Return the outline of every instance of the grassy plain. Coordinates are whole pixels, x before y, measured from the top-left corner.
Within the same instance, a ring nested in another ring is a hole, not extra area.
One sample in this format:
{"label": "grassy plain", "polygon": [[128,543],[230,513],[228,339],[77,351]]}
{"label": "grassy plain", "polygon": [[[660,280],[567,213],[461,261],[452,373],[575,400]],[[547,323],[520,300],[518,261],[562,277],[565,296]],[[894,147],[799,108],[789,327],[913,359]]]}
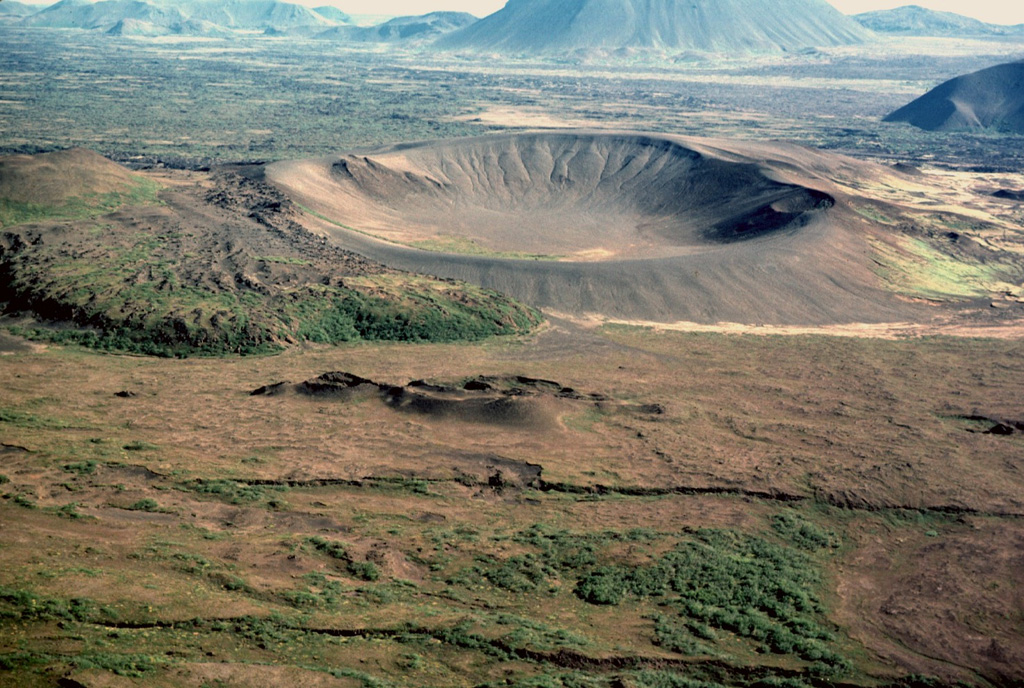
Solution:
{"label": "grassy plain", "polygon": [[[4,527],[0,638],[5,671],[23,686],[66,672],[88,685],[252,684],[295,676],[329,685],[469,686],[879,685],[917,673],[997,686],[1014,677],[1020,619],[1005,613],[1005,593],[1019,589],[1021,436],[984,434],[999,419],[1019,418],[1020,342],[942,338],[899,341],[680,334],[619,327],[585,333],[556,323],[534,337],[457,345],[359,345],[309,349],[256,359],[165,361],[55,348],[3,357]],[[480,375],[525,375],[554,380],[602,401],[537,400],[529,425],[401,412],[372,397],[249,396],[251,389],[283,380],[300,381],[337,368],[400,385],[413,378],[451,384]],[[988,658],[989,647],[1000,648],[1009,665]],[[942,644],[953,635],[987,640]],[[949,609],[957,616],[951,628],[938,612]]]}

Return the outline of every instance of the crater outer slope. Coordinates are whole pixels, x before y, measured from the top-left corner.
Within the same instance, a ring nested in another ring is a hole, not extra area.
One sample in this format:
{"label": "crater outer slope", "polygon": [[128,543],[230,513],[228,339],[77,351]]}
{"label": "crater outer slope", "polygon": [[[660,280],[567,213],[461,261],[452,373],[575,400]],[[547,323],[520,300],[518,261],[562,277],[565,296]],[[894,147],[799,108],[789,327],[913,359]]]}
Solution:
{"label": "crater outer slope", "polygon": [[[324,159],[275,163],[267,169],[267,178],[300,203],[333,223],[321,226],[349,249],[406,269],[479,283],[557,312],[643,320],[791,324],[821,324],[886,321],[920,315],[920,306],[897,300],[877,286],[864,233],[866,225],[842,204],[842,191],[830,178],[893,174],[883,168],[790,145],[716,141],[646,134],[574,131],[497,135],[443,142],[401,145],[377,151]],[[409,247],[423,241],[458,242],[476,247],[482,255],[429,252]],[[525,260],[502,257],[505,253],[538,254],[559,260]]]}

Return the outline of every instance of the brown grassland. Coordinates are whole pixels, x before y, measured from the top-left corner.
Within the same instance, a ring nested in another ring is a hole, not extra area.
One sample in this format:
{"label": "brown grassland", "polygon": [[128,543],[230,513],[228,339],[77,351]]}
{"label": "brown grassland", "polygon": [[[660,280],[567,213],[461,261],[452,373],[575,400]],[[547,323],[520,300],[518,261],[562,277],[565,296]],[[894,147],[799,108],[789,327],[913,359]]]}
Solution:
{"label": "brown grassland", "polygon": [[[1021,421],[1022,354],[1020,341],[942,338],[886,340],[670,333],[622,326],[587,332],[557,321],[532,337],[466,345],[365,345],[299,350],[264,358],[171,361],[38,347],[7,353],[0,368],[4,398],[3,604],[10,611],[15,589],[32,591],[35,606],[3,624],[4,648],[33,654],[15,674],[24,685],[44,685],[63,666],[87,685],[167,685],[218,680],[228,686],[291,680],[330,685],[479,685],[505,678],[578,673],[599,685],[647,685],[644,672],[671,669],[736,686],[768,671],[813,682],[806,659],[759,649],[761,643],[725,630],[688,660],[658,644],[654,619],[665,614],[671,594],[629,597],[615,606],[589,604],[575,595],[572,572],[558,569],[510,585],[493,572],[493,564],[537,552],[528,531],[592,538],[601,563],[643,565],[704,528],[754,537],[800,552],[773,524],[793,518],[836,541],[808,556],[832,649],[852,663],[844,679],[872,684],[913,673],[1001,685],[1020,679],[1020,590],[1023,500],[1021,434],[992,434],[996,419]],[[349,396],[249,395],[266,383],[307,380],[336,369],[398,384],[417,379],[449,383],[484,375],[551,379],[600,401],[523,395],[521,423],[402,411],[363,391]],[[48,618],[42,606],[85,597],[86,612]],[[339,559],[317,550],[316,538],[345,545]]]}

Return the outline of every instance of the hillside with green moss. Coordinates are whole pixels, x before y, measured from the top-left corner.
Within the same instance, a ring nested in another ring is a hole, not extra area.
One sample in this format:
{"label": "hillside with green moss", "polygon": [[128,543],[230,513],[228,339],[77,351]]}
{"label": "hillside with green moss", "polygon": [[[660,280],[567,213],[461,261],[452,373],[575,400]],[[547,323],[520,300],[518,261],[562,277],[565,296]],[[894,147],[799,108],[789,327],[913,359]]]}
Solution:
{"label": "hillside with green moss", "polygon": [[[539,314],[494,292],[450,280],[441,280],[393,270],[331,245],[293,222],[291,204],[259,179],[258,170],[231,168],[204,174],[182,173],[165,184],[132,173],[90,153],[78,176],[105,181],[79,186],[79,195],[26,198],[13,191],[0,201],[0,285],[5,295],[4,313],[14,318],[13,332],[33,338],[150,355],[172,356],[269,353],[300,342],[331,343],[354,341],[459,341],[526,332],[540,322]],[[4,192],[19,186],[13,182],[0,187]]]}

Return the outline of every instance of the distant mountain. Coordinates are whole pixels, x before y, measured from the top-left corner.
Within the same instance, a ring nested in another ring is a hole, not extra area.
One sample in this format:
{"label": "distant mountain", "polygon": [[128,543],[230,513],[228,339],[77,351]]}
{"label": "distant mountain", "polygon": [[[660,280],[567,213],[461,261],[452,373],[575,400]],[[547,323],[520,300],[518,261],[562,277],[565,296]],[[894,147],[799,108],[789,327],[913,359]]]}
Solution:
{"label": "distant mountain", "polygon": [[288,31],[304,27],[311,31],[322,31],[339,23],[303,6],[278,0],[185,0],[178,2],[167,0],[102,0],[98,3],[87,0],[62,0],[58,3],[22,20],[25,25],[44,27],[99,30],[116,35],[217,35],[226,31]]}
{"label": "distant mountain", "polygon": [[357,42],[393,43],[398,42],[424,42],[470,25],[479,20],[473,14],[456,12],[435,12],[418,16],[398,17],[379,25],[368,27],[342,26],[330,29],[316,36],[319,38]]}
{"label": "distant mountain", "polygon": [[909,5],[889,10],[875,11],[854,15],[854,19],[863,26],[878,33],[899,35],[951,37],[973,36],[1024,35],[1024,25],[1011,26],[990,24],[968,17],[950,12],[930,10],[916,5]]}
{"label": "distant mountain", "polygon": [[184,22],[187,18],[176,7],[152,4],[141,0],[105,0],[94,3],[83,0],[62,0],[25,19],[23,23],[32,26],[55,28],[76,28],[108,31],[121,21],[130,20],[161,26]]}
{"label": "distant mountain", "polygon": [[813,47],[853,44],[868,41],[873,34],[822,0],[510,0],[503,9],[440,40],[437,46],[447,49],[467,49],[488,52],[540,54],[598,49],[611,50],[627,48],[743,53],[792,51]]}
{"label": "distant mountain", "polygon": [[37,12],[42,8],[39,6],[26,4],[10,0],[0,1],[0,19],[9,18],[16,18],[28,16]]}
{"label": "distant mountain", "polygon": [[348,24],[353,23],[352,17],[334,6],[322,6],[313,8],[313,11],[328,20],[341,24]]}
{"label": "distant mountain", "polygon": [[995,66],[947,81],[909,104],[885,117],[886,122],[906,122],[923,129],[941,131],[979,129],[991,129],[1024,134],[1024,61]]}
{"label": "distant mountain", "polygon": [[149,22],[133,19],[123,19],[105,32],[107,35],[129,37],[187,36],[218,37],[226,37],[231,35],[230,31],[207,21],[189,20],[174,22],[167,25],[159,25]]}
{"label": "distant mountain", "polygon": [[187,0],[179,5],[184,13],[191,19],[209,22],[230,29],[248,31],[264,31],[268,29],[285,30],[301,27],[313,27],[320,26],[326,29],[336,23],[311,9],[300,5],[273,0]]}
{"label": "distant mountain", "polygon": [[104,33],[108,35],[117,36],[142,37],[150,37],[166,35],[168,31],[166,27],[158,26],[151,22],[133,19],[122,19]]}

